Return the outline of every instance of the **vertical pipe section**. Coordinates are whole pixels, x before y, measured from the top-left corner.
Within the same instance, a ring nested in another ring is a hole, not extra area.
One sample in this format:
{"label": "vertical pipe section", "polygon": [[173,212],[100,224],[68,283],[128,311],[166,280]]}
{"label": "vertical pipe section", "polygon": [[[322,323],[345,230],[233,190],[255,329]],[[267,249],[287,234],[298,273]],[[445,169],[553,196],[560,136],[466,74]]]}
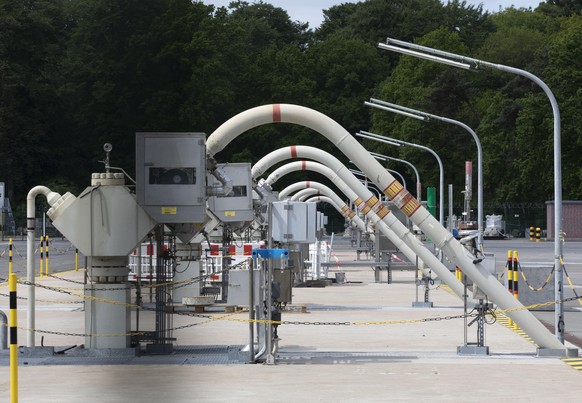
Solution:
{"label": "vertical pipe section", "polygon": [[35,224],[35,198],[39,195],[44,195],[51,206],[57,202],[61,195],[44,186],[36,186],[29,191],[27,198],[27,279],[28,289],[27,312],[27,347],[34,347],[35,343],[34,337],[35,319],[35,283],[34,260]]}
{"label": "vertical pipe section", "polygon": [[[494,275],[487,270],[472,253],[468,251],[433,217],[420,204],[394,177],[383,168],[354,137],[335,121],[327,116],[314,110],[296,105],[282,104],[275,104],[256,107],[241,113],[225,122],[207,140],[207,155],[212,156],[220,151],[241,133],[259,125],[275,123],[294,123],[310,128],[324,135],[380,187],[388,198],[425,233],[432,238],[436,246],[444,252],[470,278],[502,309],[511,311],[507,313],[540,347],[565,351],[563,340],[556,339],[531,312],[527,310],[507,292]],[[560,209],[560,216],[556,215],[561,221],[561,186],[559,197],[556,197],[556,210]],[[561,248],[556,247],[556,265],[560,265]],[[395,219],[392,214],[382,213],[392,221],[388,223],[390,227]],[[561,236],[561,223],[556,223],[560,233],[555,234],[556,239]],[[376,207],[375,198],[370,200],[369,208]],[[555,316],[563,321],[563,312]],[[557,275],[555,280],[561,282],[562,278]],[[562,328],[564,323],[558,323]]]}

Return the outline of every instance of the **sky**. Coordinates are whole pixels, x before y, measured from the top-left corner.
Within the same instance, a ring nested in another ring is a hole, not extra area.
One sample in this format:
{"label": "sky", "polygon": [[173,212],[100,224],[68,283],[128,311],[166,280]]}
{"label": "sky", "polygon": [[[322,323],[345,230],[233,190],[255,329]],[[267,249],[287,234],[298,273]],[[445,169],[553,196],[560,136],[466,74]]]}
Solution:
{"label": "sky", "polygon": [[[308,22],[310,28],[316,28],[323,22],[323,15],[322,10],[330,8],[331,6],[347,2],[357,2],[357,0],[263,0],[263,2],[268,3],[286,10],[293,21]],[[530,7],[535,8],[542,1],[538,0],[467,0],[467,3],[476,5],[483,3],[485,10],[493,12],[499,11],[500,7],[505,8],[512,6],[518,8],[523,7],[527,8]],[[233,0],[201,0],[207,4],[212,4],[216,6],[227,6]],[[247,0],[251,4],[255,0]]]}

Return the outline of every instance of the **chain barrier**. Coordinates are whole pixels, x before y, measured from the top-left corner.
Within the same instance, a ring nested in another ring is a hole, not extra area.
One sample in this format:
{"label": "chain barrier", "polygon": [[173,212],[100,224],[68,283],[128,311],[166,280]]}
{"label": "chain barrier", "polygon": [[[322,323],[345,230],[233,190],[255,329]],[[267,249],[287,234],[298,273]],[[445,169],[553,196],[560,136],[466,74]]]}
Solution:
{"label": "chain barrier", "polygon": [[69,247],[65,249],[61,249],[56,247],[54,244],[54,239],[50,238],[49,241],[49,247],[50,247],[55,251],[61,254],[65,254],[71,251],[71,250],[75,251],[76,249],[76,247],[71,243],[69,243]]}
{"label": "chain barrier", "polygon": [[544,283],[543,282],[542,286],[536,288],[531,285],[528,281],[521,267],[521,264],[518,260],[518,268],[520,273],[522,277],[529,289],[535,292],[537,292],[542,291],[545,286],[548,285],[554,273],[555,269],[555,264],[552,268],[552,269]]}
{"label": "chain barrier", "polygon": [[[68,295],[99,302],[125,306],[131,308],[144,309],[139,305],[110,300],[72,292],[71,289],[54,287],[37,283],[32,283],[26,280],[20,280],[19,278],[18,283],[22,285],[31,285],[51,291],[61,293]],[[243,261],[217,272],[201,275],[196,277],[175,282],[168,282],[147,286],[141,288],[151,288],[179,284],[179,285],[173,288],[180,288],[198,282],[202,281],[211,276],[223,273],[241,266],[242,266],[248,262]],[[136,286],[125,287],[107,288],[102,288],[94,287],[85,289],[88,291],[100,291],[123,290],[132,289]],[[52,275],[48,276],[61,280],[81,284],[83,283],[58,276]],[[7,279],[0,278],[0,284],[7,283]],[[34,300],[42,302],[48,302],[37,299]],[[80,288],[75,288],[72,290],[76,290]],[[18,297],[22,299],[26,297]]]}
{"label": "chain barrier", "polygon": [[501,281],[505,275],[507,271],[508,266],[506,262],[503,268],[503,270],[500,276],[498,277],[498,281],[500,281],[501,283]]}
{"label": "chain barrier", "polygon": [[[339,321],[279,321],[263,319],[234,318],[230,316],[242,313],[241,311],[218,316],[199,314],[188,312],[173,312],[179,315],[206,319],[206,321],[183,325],[171,328],[169,331],[183,330],[184,329],[220,320],[249,323],[256,323],[276,325],[330,326],[354,326],[377,325],[392,325],[434,322],[477,317],[479,313],[469,313],[465,314],[440,316],[416,319],[400,319],[381,321],[375,321],[355,322],[347,321],[343,322]],[[134,332],[119,334],[92,334],[65,332],[38,329],[33,329],[35,333],[49,334],[62,336],[85,337],[116,337],[142,335],[147,335],[153,333],[149,331]],[[494,311],[488,310],[486,316],[491,316],[493,320],[486,323],[490,324],[494,323],[498,315],[525,309],[529,309],[577,300],[582,297],[572,297],[559,301],[549,301],[545,303],[533,304],[526,307],[515,308]],[[22,330],[27,331],[29,328],[21,327],[17,327]],[[143,309],[149,311],[154,311],[154,308]]]}
{"label": "chain barrier", "polygon": [[562,258],[561,256],[560,258],[560,263],[563,269],[564,273],[565,274],[570,287],[574,294],[578,299],[578,301],[582,306],[582,299],[580,299],[575,289],[574,285],[571,280],[568,274]]}
{"label": "chain barrier", "polygon": [[60,288],[54,287],[49,286],[37,283],[33,283],[29,281],[25,280],[18,279],[17,282],[22,285],[32,285],[36,287],[45,289],[51,291],[60,293],[68,295],[103,303],[109,303],[115,305],[119,305],[139,309],[139,305],[110,300],[87,295],[74,293]]}
{"label": "chain barrier", "polygon": [[[78,304],[82,303],[82,301],[76,300],[50,300],[34,298],[36,302],[42,302],[54,304]],[[29,297],[17,296],[17,299],[23,300],[27,301]],[[9,297],[9,294],[1,293],[0,292],[0,296]]]}
{"label": "chain barrier", "polygon": [[[156,331],[138,331],[140,332],[133,331],[128,333],[110,334],[94,334],[80,333],[56,331],[40,329],[32,329],[35,333],[56,335],[61,336],[84,337],[121,337],[145,335],[150,335]],[[179,313],[179,315],[202,318],[207,320],[200,322],[187,324],[174,327],[165,331],[174,331],[181,330],[209,323],[213,321],[222,319],[236,313],[231,313],[217,317],[215,317],[208,315],[185,313]],[[18,329],[25,331],[29,331],[29,328],[19,326]],[[154,309],[145,309],[148,310],[154,311]]]}
{"label": "chain barrier", "polygon": [[70,279],[69,279],[52,274],[48,274],[47,276],[53,278],[67,282],[73,283],[76,284],[84,285],[85,283],[83,282]]}

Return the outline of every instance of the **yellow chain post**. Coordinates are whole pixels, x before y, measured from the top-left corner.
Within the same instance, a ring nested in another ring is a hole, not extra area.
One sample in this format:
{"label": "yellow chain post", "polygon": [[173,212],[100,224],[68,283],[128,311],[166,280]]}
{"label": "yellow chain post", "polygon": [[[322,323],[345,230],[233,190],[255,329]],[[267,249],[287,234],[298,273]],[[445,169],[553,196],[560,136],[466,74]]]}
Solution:
{"label": "yellow chain post", "polygon": [[47,236],[45,236],[45,250],[46,254],[45,259],[46,257],[45,266],[45,273],[48,278],[49,274],[49,237]]}
{"label": "yellow chain post", "polygon": [[9,238],[9,274],[12,274],[13,272],[13,238]]}
{"label": "yellow chain post", "polygon": [[16,274],[10,272],[9,277],[9,307],[10,311],[9,316],[10,338],[10,403],[18,403],[18,363],[17,324],[17,297],[16,293],[17,283]]}
{"label": "yellow chain post", "polygon": [[44,248],[43,250],[44,242],[44,238],[41,234],[40,239],[40,251],[39,268],[40,278],[43,278],[43,272],[44,272],[43,268],[44,258],[43,259],[44,253]]}
{"label": "yellow chain post", "polygon": [[75,252],[75,271],[78,271],[79,267],[79,257],[78,250],[76,247]]}

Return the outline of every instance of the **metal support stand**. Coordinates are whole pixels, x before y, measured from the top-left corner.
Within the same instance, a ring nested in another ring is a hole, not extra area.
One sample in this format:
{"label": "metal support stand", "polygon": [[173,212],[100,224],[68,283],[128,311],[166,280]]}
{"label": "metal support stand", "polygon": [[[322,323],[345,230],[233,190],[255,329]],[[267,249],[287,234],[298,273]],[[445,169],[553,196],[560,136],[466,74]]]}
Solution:
{"label": "metal support stand", "polygon": [[[477,311],[477,315],[471,322],[467,323],[467,300],[468,296],[467,291],[467,284],[466,277],[463,273],[464,295],[463,294],[464,305],[464,345],[457,347],[457,355],[489,355],[489,347],[485,345],[485,316],[489,308],[489,304],[480,299],[474,309]],[[468,343],[468,327],[477,322],[477,342]]]}
{"label": "metal support stand", "polygon": [[[262,277],[261,285],[262,289],[261,296],[261,301],[262,308],[256,312],[260,315],[262,312],[262,317],[257,318],[265,321],[281,322],[281,313],[280,306],[275,302],[279,297],[280,290],[274,290],[273,274],[274,260],[278,258],[281,262],[280,269],[286,268],[289,252],[287,249],[253,249],[252,253],[253,259],[261,259],[259,265]],[[272,323],[266,322],[264,348],[254,357],[254,361],[260,360],[264,356],[264,362],[269,365],[276,365],[276,356],[278,349],[278,342],[279,338],[277,333],[278,323]]]}
{"label": "metal support stand", "polygon": [[157,286],[155,290],[155,326],[156,330],[153,334],[153,344],[146,344],[146,352],[152,354],[169,354],[173,352],[173,343],[176,339],[173,337],[172,326],[172,316],[168,311],[167,306],[172,303],[172,287],[171,283],[173,275],[175,260],[171,253],[170,248],[165,249],[164,238],[164,229],[161,224],[155,230],[157,258],[156,271],[156,282]]}
{"label": "metal support stand", "polygon": [[[433,308],[433,303],[429,300],[430,284],[434,284],[434,280],[431,279],[430,276],[426,276],[423,272],[422,278],[420,280],[418,275],[419,271],[418,269],[415,272],[416,296],[416,300],[412,302],[412,307],[423,308]],[[419,301],[419,287],[424,287],[424,301]],[[416,267],[418,268],[418,256],[416,262]]]}

